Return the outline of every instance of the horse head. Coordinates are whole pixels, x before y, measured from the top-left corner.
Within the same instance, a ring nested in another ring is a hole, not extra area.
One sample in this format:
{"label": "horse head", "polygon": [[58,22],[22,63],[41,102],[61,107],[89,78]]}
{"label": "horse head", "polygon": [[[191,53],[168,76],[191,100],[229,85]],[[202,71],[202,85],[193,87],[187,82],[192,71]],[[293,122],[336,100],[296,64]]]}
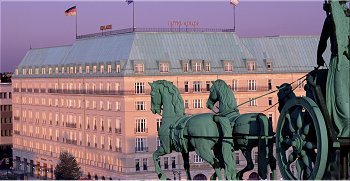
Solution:
{"label": "horse head", "polygon": [[151,94],[150,92],[151,98],[151,110],[153,114],[157,114],[161,115],[162,99],[162,97],[159,88],[159,84],[156,82],[152,82],[154,83],[149,82],[149,84],[151,87]]}
{"label": "horse head", "polygon": [[283,83],[281,86],[277,86],[277,87],[279,90],[277,94],[278,98],[278,99],[279,104],[278,109],[280,113],[282,109],[283,108],[287,101],[293,98],[296,98],[296,96],[291,85],[287,83]]}
{"label": "horse head", "polygon": [[[207,108],[211,109],[212,110],[216,102],[219,102],[219,112],[227,112],[232,111],[235,109],[237,109],[237,106],[235,98],[233,93],[228,86],[225,81],[219,79],[215,81],[214,81],[212,87],[211,85],[209,97],[206,104]],[[237,112],[239,111],[237,110],[236,110]]]}

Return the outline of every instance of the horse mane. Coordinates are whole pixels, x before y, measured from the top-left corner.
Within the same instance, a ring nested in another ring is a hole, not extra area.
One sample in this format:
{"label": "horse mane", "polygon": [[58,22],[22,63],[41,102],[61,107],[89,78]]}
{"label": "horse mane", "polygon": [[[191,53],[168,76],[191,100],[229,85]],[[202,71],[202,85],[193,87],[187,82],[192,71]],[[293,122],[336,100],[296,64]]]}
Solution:
{"label": "horse mane", "polygon": [[223,106],[224,111],[227,111],[232,110],[236,108],[237,110],[237,105],[236,100],[233,93],[227,84],[223,80],[219,79],[217,80],[212,83],[216,85],[215,86],[217,90],[218,95],[220,99],[220,107]]}
{"label": "horse mane", "polygon": [[168,91],[171,96],[173,101],[170,102],[173,104],[175,114],[183,114],[184,112],[184,103],[179,91],[175,85],[172,85],[174,84],[170,82],[165,80],[159,80],[155,82],[161,85]]}

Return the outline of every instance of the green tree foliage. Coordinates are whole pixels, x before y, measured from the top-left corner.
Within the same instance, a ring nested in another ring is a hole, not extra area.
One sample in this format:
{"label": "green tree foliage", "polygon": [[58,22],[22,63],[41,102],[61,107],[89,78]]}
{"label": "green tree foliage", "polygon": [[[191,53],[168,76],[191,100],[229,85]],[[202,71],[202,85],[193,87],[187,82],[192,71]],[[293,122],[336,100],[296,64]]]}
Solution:
{"label": "green tree foliage", "polygon": [[54,172],[56,180],[78,180],[80,177],[82,173],[78,164],[74,156],[71,154],[67,152],[62,152],[59,157],[59,162],[56,167],[55,172]]}

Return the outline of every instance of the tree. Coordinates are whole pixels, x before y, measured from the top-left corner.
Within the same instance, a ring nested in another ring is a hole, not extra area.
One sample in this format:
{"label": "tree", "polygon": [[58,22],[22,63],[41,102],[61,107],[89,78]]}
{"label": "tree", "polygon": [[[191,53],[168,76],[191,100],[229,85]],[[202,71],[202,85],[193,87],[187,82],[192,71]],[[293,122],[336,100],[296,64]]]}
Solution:
{"label": "tree", "polygon": [[55,172],[54,172],[56,180],[78,180],[80,177],[82,173],[78,164],[74,156],[71,154],[67,152],[62,152],[59,157],[59,162],[56,167]]}

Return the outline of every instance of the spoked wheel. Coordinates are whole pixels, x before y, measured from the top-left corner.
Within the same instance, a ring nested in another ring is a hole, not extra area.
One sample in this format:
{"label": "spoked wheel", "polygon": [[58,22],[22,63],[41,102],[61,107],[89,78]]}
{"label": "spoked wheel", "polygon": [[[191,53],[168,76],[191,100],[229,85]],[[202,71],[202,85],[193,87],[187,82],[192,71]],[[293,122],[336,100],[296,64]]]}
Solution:
{"label": "spoked wheel", "polygon": [[325,121],[321,112],[316,103],[308,97],[298,97],[291,100],[286,103],[281,112],[278,123],[276,137],[276,154],[280,171],[284,179],[289,180],[321,180],[325,171],[327,161],[328,149],[328,139]]}

